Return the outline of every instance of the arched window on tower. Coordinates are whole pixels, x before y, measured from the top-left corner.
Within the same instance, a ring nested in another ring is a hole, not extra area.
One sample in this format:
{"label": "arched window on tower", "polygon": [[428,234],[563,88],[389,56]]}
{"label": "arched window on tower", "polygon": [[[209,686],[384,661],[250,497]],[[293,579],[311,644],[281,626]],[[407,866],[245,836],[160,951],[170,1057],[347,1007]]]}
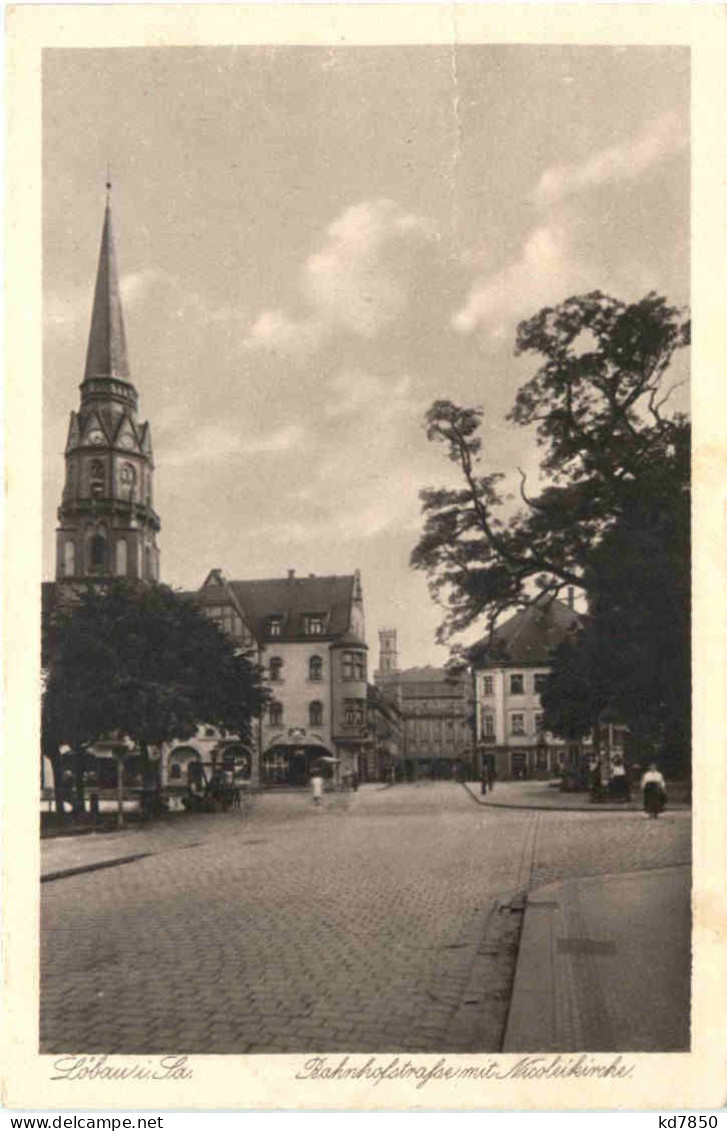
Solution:
{"label": "arched window on tower", "polygon": [[151,547],[147,544],[144,548],[144,580],[153,580],[153,564]]}
{"label": "arched window on tower", "polygon": [[90,465],[90,495],[95,498],[105,496],[106,480],[106,472],[103,460],[93,459]]}
{"label": "arched window on tower", "polygon": [[71,540],[65,540],[63,548],[63,568],[64,576],[71,577],[75,575],[75,543]]}
{"label": "arched window on tower", "polygon": [[89,546],[89,568],[91,573],[105,573],[107,566],[107,541],[104,533],[100,532],[92,536]]}
{"label": "arched window on tower", "polygon": [[134,490],[136,479],[136,471],[133,465],[129,463],[124,463],[121,468],[119,473],[120,485],[120,495],[123,500],[132,500],[134,497]]}
{"label": "arched window on tower", "polygon": [[126,539],[120,539],[116,544],[116,576],[126,577],[128,570],[128,548]]}

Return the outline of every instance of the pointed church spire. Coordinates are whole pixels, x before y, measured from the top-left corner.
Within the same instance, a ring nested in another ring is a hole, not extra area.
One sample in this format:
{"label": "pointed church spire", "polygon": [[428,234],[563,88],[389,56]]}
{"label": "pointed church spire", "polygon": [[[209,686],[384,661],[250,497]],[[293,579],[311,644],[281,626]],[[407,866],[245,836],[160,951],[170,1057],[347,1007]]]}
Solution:
{"label": "pointed church spire", "polygon": [[106,184],[107,196],[92,315],[85,370],[85,380],[95,377],[113,377],[129,381],[129,372],[125,333],[112,229],[110,191],[110,179]]}

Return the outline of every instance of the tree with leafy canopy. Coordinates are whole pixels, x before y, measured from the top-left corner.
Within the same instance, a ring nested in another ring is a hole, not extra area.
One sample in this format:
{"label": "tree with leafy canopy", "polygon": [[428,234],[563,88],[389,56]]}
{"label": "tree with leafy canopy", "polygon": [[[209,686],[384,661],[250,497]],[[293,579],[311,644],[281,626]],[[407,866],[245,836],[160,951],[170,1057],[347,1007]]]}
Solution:
{"label": "tree with leafy canopy", "polygon": [[[570,584],[585,592],[600,647],[618,639],[620,662],[593,663],[589,715],[602,698],[627,712],[629,722],[648,705],[650,733],[665,702],[683,706],[689,695],[689,475],[690,427],[684,413],[669,411],[668,402],[675,387],[666,377],[675,352],[689,344],[690,325],[683,312],[653,293],[630,305],[596,292],[544,309],[518,327],[515,355],[535,354],[542,360],[533,378],[519,389],[508,419],[520,426],[535,427],[545,485],[532,495],[520,471],[520,507],[513,511],[502,491],[503,474],[480,471],[482,410],[437,400],[426,417],[428,439],[443,444],[464,479],[463,487],[422,491],[424,530],[412,556],[412,566],[427,572],[431,594],[446,610],[438,636],[443,643],[484,618],[491,629],[503,611],[557,595]],[[558,720],[553,699],[548,719],[558,734],[568,730],[564,716]],[[665,633],[671,631],[670,665],[662,664]],[[639,691],[629,696],[627,682],[640,671]],[[677,695],[670,680],[684,678]],[[582,689],[570,699],[583,703]],[[596,666],[602,684],[596,694]]]}
{"label": "tree with leafy canopy", "polygon": [[148,749],[165,742],[190,738],[200,724],[216,725],[246,741],[250,736],[252,720],[262,712],[266,698],[258,666],[237,651],[231,640],[202,613],[194,601],[163,585],[140,585],[118,580],[106,588],[88,587],[74,604],[57,612],[47,630],[46,650],[49,660],[43,700],[43,748],[52,761],[55,778],[62,744],[80,751],[109,735],[127,736],[140,750],[145,784],[154,776]]}

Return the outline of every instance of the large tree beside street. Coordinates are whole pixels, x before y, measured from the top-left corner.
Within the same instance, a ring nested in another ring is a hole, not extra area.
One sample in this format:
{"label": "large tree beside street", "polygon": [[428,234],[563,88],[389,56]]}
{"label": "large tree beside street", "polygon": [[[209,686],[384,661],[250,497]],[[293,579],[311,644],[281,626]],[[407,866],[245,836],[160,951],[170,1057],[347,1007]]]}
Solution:
{"label": "large tree beside street", "polygon": [[145,773],[149,774],[149,746],[191,737],[201,723],[216,725],[245,740],[249,737],[252,721],[262,710],[265,697],[258,668],[200,611],[193,601],[162,585],[137,585],[119,580],[103,590],[90,585],[74,604],[56,612],[46,630],[47,677],[43,697],[43,749],[52,762],[58,787],[59,747],[66,745],[79,752],[102,738],[115,734],[129,738],[141,752]]}
{"label": "large tree beside street", "polygon": [[590,614],[580,639],[559,655],[546,703],[549,724],[558,734],[588,729],[601,709],[613,708],[646,736],[662,742],[675,727],[683,741],[688,733],[689,669],[689,483],[690,430],[687,418],[668,404],[674,385],[667,373],[676,351],[689,344],[689,323],[683,312],[653,293],[630,305],[596,292],[542,310],[517,328],[516,355],[533,354],[540,360],[534,376],[519,389],[508,420],[532,429],[541,452],[539,487],[531,491],[520,473],[520,505],[513,507],[505,495],[502,472],[482,472],[481,410],[437,400],[426,415],[427,437],[443,445],[462,475],[462,486],[422,491],[424,531],[412,555],[412,565],[427,572],[431,592],[446,610],[438,636],[444,641],[482,620],[492,626],[503,611],[557,594],[571,584],[586,594]]}

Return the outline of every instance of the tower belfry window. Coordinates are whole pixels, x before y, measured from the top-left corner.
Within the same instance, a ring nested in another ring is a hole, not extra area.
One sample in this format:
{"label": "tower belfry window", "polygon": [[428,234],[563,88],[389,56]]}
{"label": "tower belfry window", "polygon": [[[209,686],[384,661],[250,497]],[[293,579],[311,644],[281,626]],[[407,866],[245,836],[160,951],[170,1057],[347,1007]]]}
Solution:
{"label": "tower belfry window", "polygon": [[116,545],[116,572],[117,576],[126,576],[128,569],[128,548],[126,539],[120,539]]}
{"label": "tower belfry window", "polygon": [[71,578],[75,573],[75,543],[71,540],[66,540],[64,544],[64,575]]}
{"label": "tower belfry window", "polygon": [[106,476],[106,472],[104,464],[102,460],[95,459],[91,462],[90,469],[90,492],[92,497],[101,497],[105,495]]}
{"label": "tower belfry window", "polygon": [[107,556],[107,541],[105,535],[101,533],[97,533],[91,538],[90,545],[90,568],[93,573],[102,573],[106,570]]}

